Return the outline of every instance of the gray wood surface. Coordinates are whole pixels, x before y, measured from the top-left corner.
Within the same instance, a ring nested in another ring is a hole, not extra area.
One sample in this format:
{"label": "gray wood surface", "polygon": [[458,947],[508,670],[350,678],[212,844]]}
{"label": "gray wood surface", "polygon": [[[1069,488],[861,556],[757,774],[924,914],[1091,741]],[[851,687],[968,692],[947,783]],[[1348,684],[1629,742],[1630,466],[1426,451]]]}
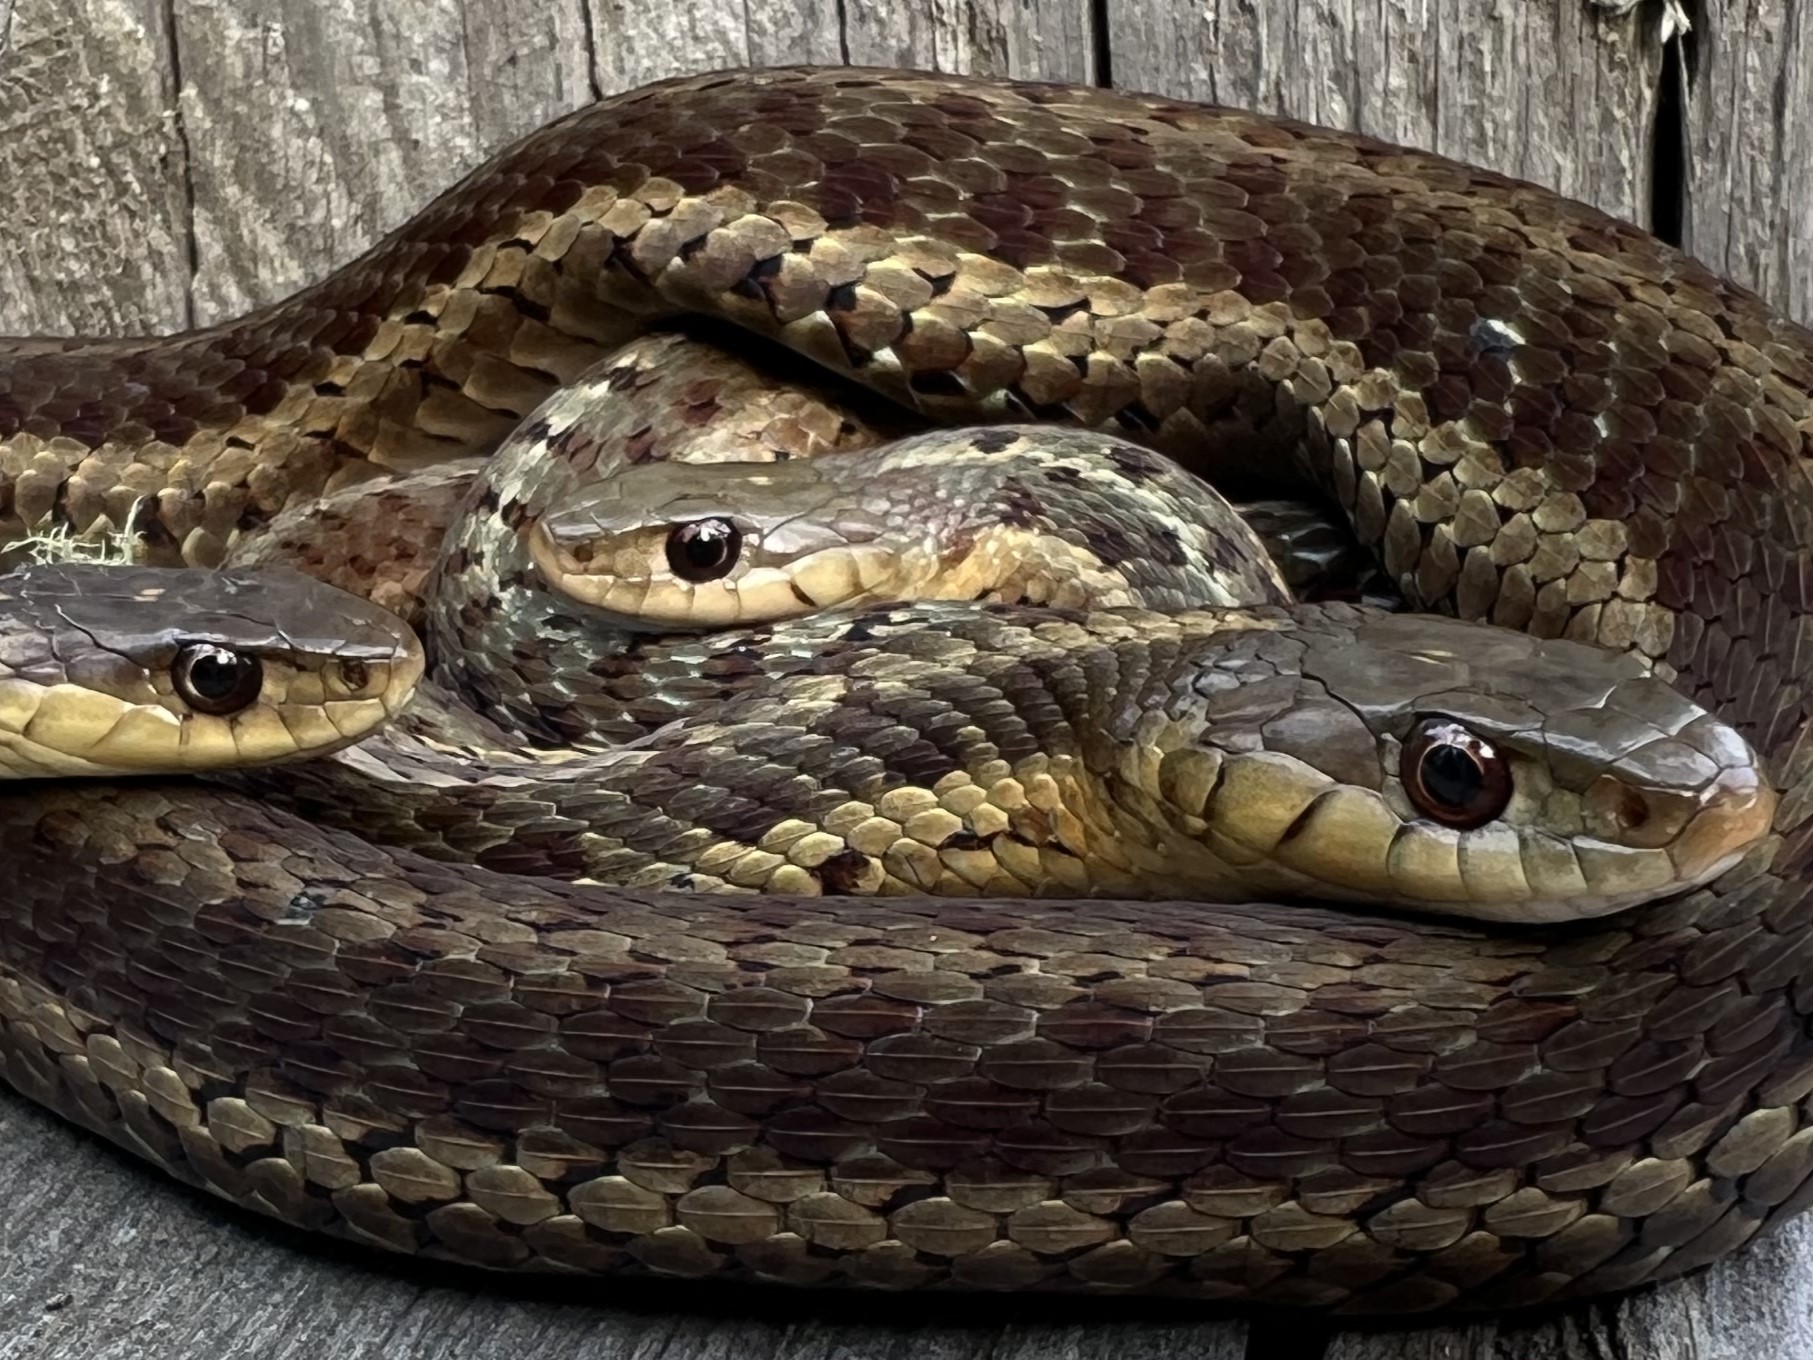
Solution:
{"label": "gray wood surface", "polygon": [[[1410,142],[1532,178],[1644,223],[1659,198],[1700,255],[1804,317],[1813,316],[1812,18],[1795,0],[1730,0],[1697,20],[1693,51],[1662,44],[1660,0],[1617,7],[1576,0],[681,0],[0,0],[0,285],[0,332],[115,334],[204,323],[280,296],[351,257],[493,148],[594,96],[686,70],[796,60],[925,66],[1083,80],[1271,109]],[[1020,1357],[1300,1360],[1813,1360],[1813,1228],[1791,1228],[1699,1277],[1632,1297],[1537,1319],[1434,1327],[1336,1328],[1292,1317],[1214,1317],[1186,1308],[1094,1301],[845,1298],[690,1286],[536,1287],[451,1278],[319,1247],[174,1186],[8,1094],[0,1097],[0,1360],[103,1360],[107,1357],[619,1357]],[[1682,117],[1684,164],[1656,157],[1657,112]],[[1683,110],[1660,96],[1671,61],[1691,67]]]}
{"label": "gray wood surface", "polygon": [[1709,264],[1772,298],[1785,300],[1802,320],[1813,314],[1813,48],[1813,10],[1792,0],[1723,0],[1707,7],[1696,27],[1688,62],[1690,98],[1687,122],[1688,197],[1684,244]]}

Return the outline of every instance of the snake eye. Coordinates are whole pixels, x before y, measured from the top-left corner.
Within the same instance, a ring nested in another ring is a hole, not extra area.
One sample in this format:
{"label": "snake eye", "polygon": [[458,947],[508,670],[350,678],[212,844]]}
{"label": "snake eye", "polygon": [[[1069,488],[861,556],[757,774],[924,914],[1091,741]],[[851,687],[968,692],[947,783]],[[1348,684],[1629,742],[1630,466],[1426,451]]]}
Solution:
{"label": "snake eye", "polygon": [[1403,746],[1400,776],[1412,802],[1426,818],[1462,829],[1478,827],[1503,813],[1513,791],[1509,766],[1490,743],[1450,720],[1433,719],[1422,723]]}
{"label": "snake eye", "polygon": [[730,522],[721,518],[707,518],[677,525],[669,533],[666,545],[666,559],[675,576],[689,582],[699,583],[719,579],[727,575],[737,565],[742,544],[742,533]]}
{"label": "snake eye", "polygon": [[177,656],[171,671],[176,693],[195,711],[212,716],[228,716],[242,711],[255,701],[262,687],[263,666],[256,658],[206,643],[186,646]]}

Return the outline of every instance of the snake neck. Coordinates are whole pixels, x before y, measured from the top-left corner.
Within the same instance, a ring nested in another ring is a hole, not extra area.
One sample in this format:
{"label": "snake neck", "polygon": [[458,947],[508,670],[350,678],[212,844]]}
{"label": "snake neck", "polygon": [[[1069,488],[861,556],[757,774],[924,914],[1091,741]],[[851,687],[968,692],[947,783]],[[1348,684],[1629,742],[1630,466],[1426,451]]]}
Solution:
{"label": "snake neck", "polygon": [[902,418],[832,384],[819,390],[782,382],[790,363],[769,354],[741,355],[679,333],[654,333],[619,346],[548,400],[492,454],[459,503],[424,591],[426,639],[436,680],[536,741],[554,745],[586,739],[629,740],[727,694],[723,685],[677,672],[661,639],[570,601],[550,585],[528,546],[540,518],[627,463],[763,463],[870,447],[898,427]]}
{"label": "snake neck", "polygon": [[[935,604],[795,621],[787,625],[633,644],[616,660],[640,686],[624,709],[635,743],[549,763],[437,749],[440,723],[432,710],[415,732],[368,744],[346,760],[296,768],[277,780],[253,771],[239,781],[319,819],[398,845],[456,853],[503,872],[708,892],[764,891],[793,895],[923,892],[942,895],[1219,896],[1255,880],[1247,865],[1222,860],[1198,838],[1202,808],[1178,801],[1206,793],[1169,772],[1162,788],[1151,751],[1194,743],[1206,726],[1192,713],[1172,719],[1152,707],[1167,686],[1187,687],[1201,648],[1222,646],[1224,630],[1292,631],[1281,610],[1196,616],[1183,626],[1144,611],[1002,610]],[[538,709],[547,725],[582,719],[597,733],[594,704]],[[537,808],[535,833],[519,834],[511,807]],[[681,718],[651,734],[658,712]]]}

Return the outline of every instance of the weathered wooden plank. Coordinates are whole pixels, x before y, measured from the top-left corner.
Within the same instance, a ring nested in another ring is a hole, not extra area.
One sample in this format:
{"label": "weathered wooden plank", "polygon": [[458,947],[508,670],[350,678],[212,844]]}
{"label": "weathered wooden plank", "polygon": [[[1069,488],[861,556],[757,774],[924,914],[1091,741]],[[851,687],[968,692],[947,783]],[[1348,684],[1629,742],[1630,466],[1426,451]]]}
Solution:
{"label": "weathered wooden plank", "polygon": [[[53,25],[48,4],[27,7],[45,33],[23,32],[0,89],[0,119],[20,132],[0,154],[0,168],[44,225],[32,240],[56,262],[18,261],[15,296],[31,297],[57,280],[91,282],[93,261],[122,256],[105,311],[88,307],[98,329],[166,328],[220,319],[282,296],[350,258],[497,147],[595,96],[679,73],[750,64],[855,61],[1070,79],[1092,78],[1093,44],[1086,0],[1028,6],[1013,0],[973,0],[931,10],[915,4],[859,3],[841,18],[837,0],[735,0],[724,4],[644,5],[618,0],[411,0],[327,0],[299,7],[282,0],[177,0],[172,28],[157,0],[85,0],[88,10]],[[79,50],[87,71],[59,70],[47,88],[40,74],[68,50]],[[161,254],[127,262],[124,250],[169,238]],[[24,327],[50,329],[49,313],[24,312]],[[135,100],[115,97],[128,76],[145,89]],[[72,178],[61,167],[99,161],[101,170]],[[164,209],[157,224],[142,221],[154,205]]]}
{"label": "weathered wooden plank", "polygon": [[283,296],[352,257],[501,143],[591,98],[590,65],[581,0],[522,0],[466,6],[459,0],[320,0],[301,6],[278,0],[183,0],[176,8],[175,48],[183,82],[178,125],[189,149],[197,260],[193,285],[197,320],[204,323]]}
{"label": "weathered wooden plank", "polygon": [[1616,17],[1577,0],[1305,0],[1301,3],[1212,0],[1185,8],[1167,0],[1115,0],[1109,37],[1113,84],[1281,113],[1431,150],[1532,180],[1642,223],[1647,217],[1650,191],[1648,154],[1662,50],[1653,15],[1646,9]]}
{"label": "weathered wooden plank", "polygon": [[0,329],[13,332],[121,331],[182,325],[187,313],[190,238],[185,200],[185,152],[170,111],[175,85],[168,60],[170,41],[162,0],[69,0],[67,4],[24,3],[8,12],[0,64],[0,217],[8,249],[0,252]]}
{"label": "weathered wooden plank", "polygon": [[836,64],[843,60],[837,0],[728,0],[705,4],[652,5],[632,0],[594,0],[591,6],[596,60],[602,90],[614,92],[672,76],[717,68],[795,62]]}
{"label": "weathered wooden plank", "polygon": [[1334,1336],[1325,1360],[1598,1360],[1611,1356],[1640,1360],[1802,1360],[1813,1357],[1813,1226],[1803,1220],[1706,1272],[1609,1302],[1572,1308],[1532,1319],[1483,1320],[1473,1324],[1386,1332],[1350,1331]]}
{"label": "weathered wooden plank", "polygon": [[1094,83],[1097,78],[1094,56],[1095,34],[1088,0],[937,0],[933,3],[911,3],[906,0],[845,0],[845,59],[853,64],[926,67],[941,70]]}
{"label": "weathered wooden plank", "polygon": [[1730,0],[1694,8],[1696,29],[1688,41],[1686,206],[1683,235],[1687,247],[1716,269],[1776,300],[1802,321],[1813,321],[1813,12],[1807,5],[1776,0]]}

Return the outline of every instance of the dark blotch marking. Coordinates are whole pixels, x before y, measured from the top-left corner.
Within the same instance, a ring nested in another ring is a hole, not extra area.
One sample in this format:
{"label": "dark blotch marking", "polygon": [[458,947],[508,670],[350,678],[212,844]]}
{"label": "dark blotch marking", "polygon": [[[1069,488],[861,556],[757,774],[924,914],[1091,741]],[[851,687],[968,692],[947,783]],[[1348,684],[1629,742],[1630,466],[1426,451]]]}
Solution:
{"label": "dark blotch marking", "polygon": [[[587,871],[582,849],[573,839],[554,832],[521,832],[502,845],[479,849],[473,861],[485,868],[504,873],[571,881],[583,876]],[[556,730],[561,730],[562,714],[547,713],[548,724]]]}
{"label": "dark blotch marking", "polygon": [[955,374],[945,370],[929,370],[913,373],[909,379],[909,389],[919,394],[930,396],[948,396],[961,397],[967,395],[964,385]]}
{"label": "dark blotch marking", "polygon": [[609,266],[620,270],[643,285],[648,285],[651,281],[647,273],[636,261],[630,249],[632,238],[619,238],[612,248],[608,258]]}
{"label": "dark blotch marking", "polygon": [[1076,527],[1086,545],[1106,565],[1116,565],[1132,560],[1138,555],[1133,539],[1123,530],[1116,526],[1083,519]]}
{"label": "dark blotch marking", "polygon": [[936,849],[942,851],[982,851],[988,848],[990,840],[970,830],[964,829],[952,833],[943,840]]}
{"label": "dark blotch marking", "polygon": [[856,891],[869,864],[869,858],[857,850],[846,848],[825,860],[816,871],[825,895],[848,895]]}
{"label": "dark blotch marking", "polygon": [[162,549],[167,550],[180,548],[179,540],[166,522],[156,497],[146,496],[136,501],[129,516],[129,521],[135,528],[138,539],[146,548],[154,550]]}
{"label": "dark blotch marking", "polygon": [[1168,526],[1154,526],[1149,532],[1152,545],[1152,555],[1162,566],[1181,567],[1189,564],[1190,558],[1176,530]]}
{"label": "dark blotch marking", "polygon": [[839,636],[840,641],[861,643],[875,640],[874,619],[867,617],[858,617],[852,621]]}
{"label": "dark blotch marking", "polygon": [[1131,482],[1142,485],[1161,479],[1169,469],[1169,465],[1161,456],[1133,446],[1116,444],[1109,449],[1108,457],[1120,473]]}
{"label": "dark blotch marking", "polygon": [[1159,419],[1141,403],[1135,402],[1125,407],[1115,417],[1125,428],[1149,432],[1158,430],[1160,423]]}
{"label": "dark blotch marking", "polygon": [[[275,376],[263,375],[240,398],[247,413],[253,415],[264,415],[270,413],[281,401],[288,391],[288,384]],[[336,440],[336,446],[341,442]]]}
{"label": "dark blotch marking", "polygon": [[1021,388],[1013,387],[1003,392],[1003,399],[1010,409],[1024,414],[1036,421],[1064,424],[1074,423],[1075,417],[1067,403],[1046,403],[1034,402]]}
{"label": "dark blotch marking", "polygon": [[1026,528],[1040,521],[1044,512],[1042,501],[1033,490],[1017,479],[1007,479],[1002,482],[999,500],[999,521],[1013,527]]}
{"label": "dark blotch marking", "polygon": [[775,255],[756,262],[746,274],[732,285],[730,291],[735,295],[752,299],[772,302],[768,284],[780,275],[783,256]]}
{"label": "dark blotch marking", "polygon": [[978,432],[971,440],[971,446],[980,452],[994,454],[1002,452],[1019,442],[1020,435],[1008,430],[989,429]]}

